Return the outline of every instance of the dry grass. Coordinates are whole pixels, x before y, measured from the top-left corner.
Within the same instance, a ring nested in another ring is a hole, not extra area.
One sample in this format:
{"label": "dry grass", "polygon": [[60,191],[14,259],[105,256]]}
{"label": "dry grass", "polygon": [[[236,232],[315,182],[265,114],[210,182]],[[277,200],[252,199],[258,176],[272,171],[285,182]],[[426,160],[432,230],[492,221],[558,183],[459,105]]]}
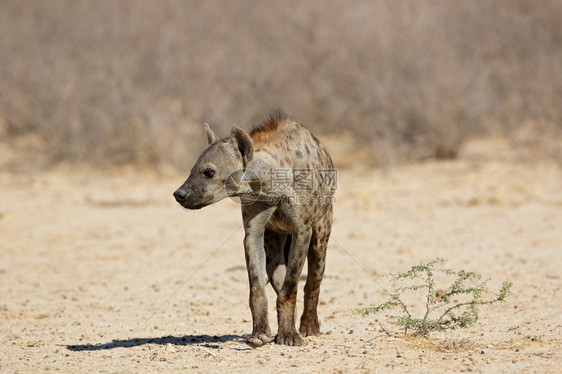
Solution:
{"label": "dry grass", "polygon": [[405,340],[419,349],[447,353],[455,353],[475,350],[479,348],[477,344],[467,338],[455,339],[437,339],[422,337],[420,336],[408,335],[404,337]]}
{"label": "dry grass", "polygon": [[[186,167],[205,142],[200,123],[208,121],[224,136],[233,122],[249,128],[275,106],[282,106],[315,131],[328,135],[349,129],[378,165],[400,160],[455,157],[464,139],[471,134],[497,134],[510,136],[524,126],[527,131],[516,143],[528,150],[544,137],[543,128],[560,135],[562,118],[562,29],[558,15],[562,13],[562,2],[529,0],[457,2],[445,1],[327,1],[321,5],[293,0],[275,3],[246,0],[234,3],[165,1],[152,3],[102,1],[94,2],[62,0],[33,2],[3,1],[0,15],[0,137],[10,140],[33,133],[41,140],[36,148],[24,142],[18,151],[35,162],[40,155],[47,163],[65,160],[99,163],[138,162]],[[560,157],[559,152],[546,150],[549,156]]]}

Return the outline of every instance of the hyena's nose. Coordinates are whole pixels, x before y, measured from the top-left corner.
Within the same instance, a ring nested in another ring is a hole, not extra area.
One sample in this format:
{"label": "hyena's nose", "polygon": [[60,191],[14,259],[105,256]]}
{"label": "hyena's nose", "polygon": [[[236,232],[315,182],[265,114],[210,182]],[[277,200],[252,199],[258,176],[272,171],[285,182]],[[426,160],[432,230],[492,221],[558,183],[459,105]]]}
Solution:
{"label": "hyena's nose", "polygon": [[188,195],[188,194],[185,190],[179,189],[178,189],[173,194],[177,202],[181,203],[182,201],[183,203]]}

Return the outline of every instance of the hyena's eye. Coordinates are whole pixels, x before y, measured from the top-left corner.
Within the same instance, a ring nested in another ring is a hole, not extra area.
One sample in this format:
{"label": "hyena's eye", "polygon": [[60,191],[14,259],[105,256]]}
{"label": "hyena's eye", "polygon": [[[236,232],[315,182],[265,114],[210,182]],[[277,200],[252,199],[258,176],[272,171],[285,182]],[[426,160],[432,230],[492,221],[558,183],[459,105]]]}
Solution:
{"label": "hyena's eye", "polygon": [[210,179],[211,177],[212,179],[215,173],[215,171],[211,169],[205,169],[203,172],[203,173],[205,177]]}

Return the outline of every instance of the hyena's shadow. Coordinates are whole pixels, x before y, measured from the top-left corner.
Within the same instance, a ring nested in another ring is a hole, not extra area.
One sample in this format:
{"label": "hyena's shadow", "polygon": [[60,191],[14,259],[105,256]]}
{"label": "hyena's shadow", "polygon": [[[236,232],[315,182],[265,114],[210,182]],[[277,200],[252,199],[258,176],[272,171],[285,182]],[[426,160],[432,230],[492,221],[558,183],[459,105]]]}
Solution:
{"label": "hyena's shadow", "polygon": [[93,344],[67,345],[66,348],[71,351],[91,351],[108,350],[116,348],[129,348],[149,344],[165,345],[169,344],[181,346],[184,345],[202,345],[208,348],[219,348],[219,346],[212,343],[221,343],[231,341],[244,341],[244,337],[237,335],[212,336],[208,335],[187,335],[182,337],[171,336],[167,336],[151,338],[135,338],[123,340],[113,340],[107,343]]}

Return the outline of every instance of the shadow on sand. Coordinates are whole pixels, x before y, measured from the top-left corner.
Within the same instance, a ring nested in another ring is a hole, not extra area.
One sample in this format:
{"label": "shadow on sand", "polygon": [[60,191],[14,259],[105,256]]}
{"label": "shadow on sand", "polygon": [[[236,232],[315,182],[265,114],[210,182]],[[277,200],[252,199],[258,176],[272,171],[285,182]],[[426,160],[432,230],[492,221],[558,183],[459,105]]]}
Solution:
{"label": "shadow on sand", "polygon": [[208,343],[217,343],[235,340],[243,340],[243,336],[233,335],[216,336],[202,335],[189,335],[181,337],[169,336],[151,338],[135,338],[123,340],[114,340],[108,343],[94,344],[68,345],[65,347],[71,351],[89,351],[108,350],[116,348],[128,348],[148,344],[157,344],[164,345],[168,344],[177,345],[195,345],[202,344],[210,348],[218,348],[218,346],[213,346]]}

